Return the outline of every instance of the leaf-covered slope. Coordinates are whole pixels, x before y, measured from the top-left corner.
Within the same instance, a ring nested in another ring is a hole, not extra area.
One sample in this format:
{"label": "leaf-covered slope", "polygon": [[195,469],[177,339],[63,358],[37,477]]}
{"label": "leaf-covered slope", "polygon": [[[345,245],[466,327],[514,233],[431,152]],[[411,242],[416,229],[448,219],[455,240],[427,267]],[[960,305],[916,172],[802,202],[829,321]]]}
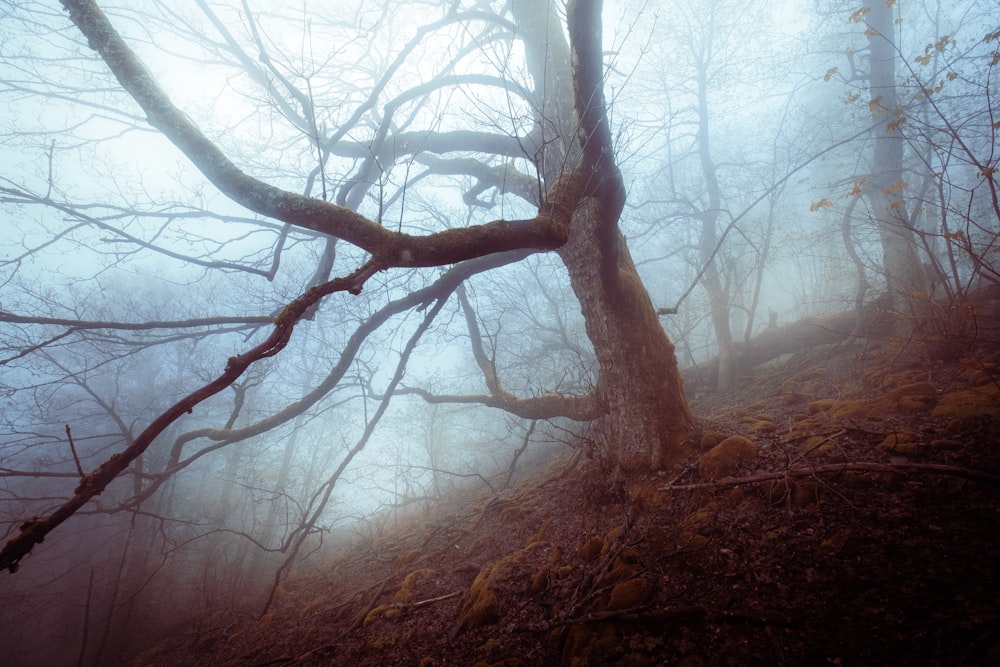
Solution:
{"label": "leaf-covered slope", "polygon": [[523,477],[518,488],[495,496],[470,491],[393,527],[384,537],[355,544],[305,568],[286,583],[268,614],[258,619],[255,604],[206,617],[154,645],[134,660],[136,665],[608,665],[995,664],[1000,658],[1000,485],[1000,353],[986,345],[955,364],[908,360],[907,350],[888,344],[869,348],[827,347],[758,371],[730,393],[703,398],[694,407],[703,424],[702,455],[677,474],[618,480],[581,456],[562,459]]}

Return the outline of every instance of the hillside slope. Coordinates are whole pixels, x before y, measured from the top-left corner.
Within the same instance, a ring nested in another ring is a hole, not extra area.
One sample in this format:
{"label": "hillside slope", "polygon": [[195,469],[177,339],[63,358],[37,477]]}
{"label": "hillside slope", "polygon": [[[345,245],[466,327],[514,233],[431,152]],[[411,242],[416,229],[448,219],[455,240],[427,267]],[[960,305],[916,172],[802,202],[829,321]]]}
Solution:
{"label": "hillside slope", "polygon": [[1000,350],[970,345],[961,362],[928,364],[899,346],[830,347],[796,355],[755,372],[730,393],[700,398],[693,406],[703,424],[702,457],[677,474],[607,482],[607,475],[583,456],[563,459],[527,476],[511,492],[455,498],[392,528],[386,537],[351,546],[291,577],[268,614],[258,619],[259,603],[198,620],[134,658],[135,665],[597,665],[986,665],[1000,662]]}

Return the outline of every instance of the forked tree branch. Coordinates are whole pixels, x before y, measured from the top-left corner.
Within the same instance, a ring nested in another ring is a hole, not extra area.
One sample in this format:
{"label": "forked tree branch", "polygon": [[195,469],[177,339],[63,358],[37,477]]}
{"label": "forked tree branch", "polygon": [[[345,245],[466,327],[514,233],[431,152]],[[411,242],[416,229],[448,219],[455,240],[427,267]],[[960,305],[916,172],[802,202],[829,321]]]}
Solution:
{"label": "forked tree branch", "polygon": [[83,477],[72,496],[48,516],[32,518],[21,525],[19,534],[7,542],[0,554],[0,569],[16,572],[20,561],[56,527],[65,521],[91,499],[101,493],[122,471],[147,450],[154,440],[169,426],[183,415],[192,412],[197,405],[232,384],[256,361],[276,355],[287,345],[295,326],[310,307],[329,294],[345,291],[356,294],[378,266],[370,262],[350,275],[313,288],[289,304],[274,321],[274,330],[264,341],[241,355],[230,357],[223,373],[214,380],[186,396],[160,415],[126,448]]}

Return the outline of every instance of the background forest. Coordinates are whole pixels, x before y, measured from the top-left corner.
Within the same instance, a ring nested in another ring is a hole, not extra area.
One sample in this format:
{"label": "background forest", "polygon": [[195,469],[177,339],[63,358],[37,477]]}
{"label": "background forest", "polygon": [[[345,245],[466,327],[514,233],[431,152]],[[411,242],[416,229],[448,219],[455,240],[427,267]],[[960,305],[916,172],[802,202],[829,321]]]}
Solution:
{"label": "background forest", "polygon": [[[846,317],[852,335],[921,343],[930,361],[959,359],[976,323],[968,303],[1000,286],[999,120],[995,103],[1000,75],[1000,17],[994,0],[909,0],[872,4],[765,2],[579,1],[447,0],[304,3],[193,0],[100,4],[100,10],[143,65],[129,89],[111,36],[83,29],[90,2],[0,2],[0,534],[6,544],[69,504],[172,406],[183,405],[143,447],[24,555],[3,560],[0,663],[114,665],[176,622],[252,599],[265,611],[288,574],[350,540],[376,540],[394,523],[469,485],[496,493],[557,454],[579,452],[597,462],[609,487],[639,467],[670,471],[687,456],[688,399],[736,386],[759,336],[811,317]],[[574,230],[592,222],[596,241],[552,241],[540,224],[557,218],[580,164],[604,179],[572,203]],[[653,312],[666,336],[620,343],[636,368],[625,371],[613,352],[622,331]],[[272,193],[229,179],[208,146]],[[627,449],[649,432],[665,434],[652,453]],[[249,356],[271,339],[278,323],[290,337]],[[152,113],[161,91],[176,108]],[[215,393],[182,402],[224,376]],[[402,248],[387,262],[383,236]],[[583,68],[592,60],[603,66],[594,82]],[[312,206],[337,218],[327,229]],[[685,385],[670,380],[675,356]],[[633,307],[617,321],[616,298]]]}

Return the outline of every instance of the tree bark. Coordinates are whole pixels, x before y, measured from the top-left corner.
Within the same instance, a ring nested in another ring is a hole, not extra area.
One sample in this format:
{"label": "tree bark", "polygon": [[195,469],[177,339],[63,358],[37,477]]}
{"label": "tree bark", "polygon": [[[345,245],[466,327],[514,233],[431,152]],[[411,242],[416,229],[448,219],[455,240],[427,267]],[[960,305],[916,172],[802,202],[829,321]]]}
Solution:
{"label": "tree bark", "polygon": [[869,108],[873,121],[878,124],[873,150],[872,171],[867,192],[883,251],[883,266],[886,283],[886,301],[889,311],[907,316],[896,321],[911,324],[902,328],[901,333],[911,331],[917,320],[915,293],[927,294],[927,279],[918,257],[916,240],[907,211],[904,196],[905,184],[903,173],[904,138],[901,129],[905,119],[898,103],[895,69],[897,50],[894,39],[895,27],[891,2],[874,2],[868,15],[870,59],[870,83],[871,97]]}
{"label": "tree bark", "polygon": [[650,298],[636,271],[623,238],[619,238],[617,264],[617,286],[612,290],[607,289],[597,268],[600,264],[596,217],[588,206],[586,213],[580,213],[572,226],[570,240],[557,252],[568,270],[573,289],[579,300],[589,335],[601,370],[596,392],[604,410],[612,462],[626,471],[669,469],[686,459],[693,451],[689,436],[693,421],[683,391],[673,346],[659,322]]}
{"label": "tree bark", "polygon": [[593,195],[573,218],[568,242],[556,250],[568,270],[573,290],[579,300],[589,336],[599,363],[598,400],[604,405],[612,463],[627,471],[670,469],[684,460],[694,451],[689,436],[693,421],[685,398],[673,346],[659,322],[655,309],[637,272],[617,223],[624,203],[624,188],[620,173],[615,165],[602,90],[603,66],[601,43],[600,2],[581,0],[568,4],[569,26],[575,71],[565,78],[576,81],[576,105],[587,162],[597,167]]}
{"label": "tree bark", "polygon": [[701,219],[700,259],[704,267],[703,284],[709,299],[711,320],[719,351],[718,355],[719,363],[717,382],[719,388],[726,388],[735,381],[737,373],[737,353],[732,334],[730,318],[730,293],[723,283],[723,277],[716,259],[718,252],[718,238],[717,227],[722,198],[716,166],[711,154],[709,126],[710,118],[708,99],[708,62],[700,58],[697,63],[698,109],[697,143],[700,163],[708,197],[707,207],[697,216]]}

